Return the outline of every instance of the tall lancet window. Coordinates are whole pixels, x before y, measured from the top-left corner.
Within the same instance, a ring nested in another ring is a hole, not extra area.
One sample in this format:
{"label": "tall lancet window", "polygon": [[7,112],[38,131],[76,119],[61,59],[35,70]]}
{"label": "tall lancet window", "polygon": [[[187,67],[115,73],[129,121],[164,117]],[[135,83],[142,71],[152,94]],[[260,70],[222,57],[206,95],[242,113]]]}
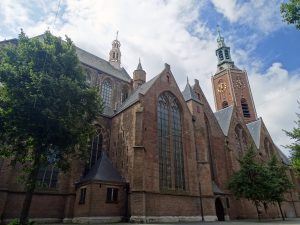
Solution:
{"label": "tall lancet window", "polygon": [[103,101],[105,105],[106,106],[111,107],[112,91],[112,85],[110,81],[111,80],[106,79],[105,81],[104,79],[101,90],[101,94]]}
{"label": "tall lancet window", "polygon": [[244,117],[245,117],[249,118],[250,116],[249,107],[247,102],[246,99],[242,98],[241,100],[241,104],[243,112]]}
{"label": "tall lancet window", "polygon": [[100,129],[98,129],[96,134],[93,138],[91,142],[90,157],[89,164],[89,168],[91,168],[96,162],[99,158],[100,158],[102,149],[103,141],[103,136]]}
{"label": "tall lancet window", "polygon": [[174,190],[185,190],[184,165],[183,151],[182,140],[182,134],[181,115],[179,105],[177,100],[174,95],[168,92],[164,92],[164,93],[160,95],[158,99],[157,112],[157,116],[158,118],[157,123],[158,133],[159,155],[159,165],[160,187],[163,190],[173,189]]}

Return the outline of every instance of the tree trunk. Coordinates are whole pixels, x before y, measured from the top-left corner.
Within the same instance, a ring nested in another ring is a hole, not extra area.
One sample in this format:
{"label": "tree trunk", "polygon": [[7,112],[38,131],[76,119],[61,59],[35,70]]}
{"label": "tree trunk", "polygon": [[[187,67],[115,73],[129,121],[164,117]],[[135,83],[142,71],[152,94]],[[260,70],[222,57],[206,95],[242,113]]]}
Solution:
{"label": "tree trunk", "polygon": [[34,159],[33,163],[32,168],[29,173],[27,179],[25,186],[25,190],[26,192],[20,217],[20,225],[26,225],[28,222],[28,217],[32,199],[33,193],[35,189],[36,183],[36,181],[40,165],[40,157],[41,159],[40,151],[38,150],[36,150]]}
{"label": "tree trunk", "polygon": [[257,201],[255,201],[255,205],[257,212],[259,222],[261,219],[260,210],[259,212],[258,205],[259,205]]}
{"label": "tree trunk", "polygon": [[285,217],[282,211],[281,204],[279,201],[277,202],[279,207],[282,218],[283,222],[285,219]]}

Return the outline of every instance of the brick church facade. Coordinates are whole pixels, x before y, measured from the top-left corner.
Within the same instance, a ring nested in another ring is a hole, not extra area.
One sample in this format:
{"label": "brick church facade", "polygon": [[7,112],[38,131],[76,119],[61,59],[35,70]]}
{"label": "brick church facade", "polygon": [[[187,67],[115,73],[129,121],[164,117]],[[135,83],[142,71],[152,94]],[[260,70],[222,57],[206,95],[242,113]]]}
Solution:
{"label": "brick church facade", "polygon": [[[98,132],[87,149],[90,155],[88,166],[80,160],[73,160],[71,170],[67,173],[60,172],[53,165],[40,169],[37,188],[34,194],[29,216],[41,221],[88,222],[115,222],[125,220],[136,222],[160,222],[225,220],[257,217],[256,209],[251,202],[234,198],[227,188],[229,177],[239,169],[238,158],[242,157],[249,145],[253,144],[262,161],[266,161],[274,153],[285,165],[290,163],[274,143],[262,119],[257,116],[246,71],[240,70],[231,59],[230,50],[219,33],[216,55],[218,59],[217,72],[212,77],[212,81],[216,110],[214,114],[196,78],[192,86],[188,81],[184,90],[180,91],[170,67],[167,63],[159,74],[146,82],[146,73],[139,62],[132,79],[121,65],[120,41],[116,39],[112,43],[108,62],[77,47],[77,54],[87,77],[87,82],[93,86],[97,86],[105,104],[103,114],[95,123]],[[0,215],[3,222],[19,216],[24,196],[23,187],[18,183],[19,166],[12,167],[9,160],[0,160]],[[299,182],[292,171],[289,171],[287,175],[297,188],[286,194],[286,200],[283,204],[283,211],[287,217],[300,217]],[[261,208],[262,216],[266,218],[280,217],[278,206],[270,205],[267,209]]]}

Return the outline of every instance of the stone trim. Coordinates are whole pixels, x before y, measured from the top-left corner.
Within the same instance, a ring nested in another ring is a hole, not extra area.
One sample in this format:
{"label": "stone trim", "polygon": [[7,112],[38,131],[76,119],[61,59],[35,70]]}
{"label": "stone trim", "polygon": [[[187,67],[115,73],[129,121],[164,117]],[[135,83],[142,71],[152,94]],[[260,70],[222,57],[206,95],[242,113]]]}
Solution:
{"label": "stone trim", "polygon": [[72,219],[72,223],[95,223],[93,224],[98,223],[113,223],[120,222],[122,221],[122,217],[75,217]]}
{"label": "stone trim", "polygon": [[[187,222],[198,222],[202,221],[202,217],[200,216],[146,216],[131,216],[130,218],[130,222],[137,223],[168,223]],[[218,220],[216,216],[204,216],[204,220],[207,221],[216,221]]]}
{"label": "stone trim", "polygon": [[[62,219],[58,218],[31,218],[28,220],[33,221],[34,221],[34,222],[43,224],[50,223],[48,224],[55,223],[61,223],[62,221]],[[1,221],[5,224],[9,224],[8,223],[13,221],[16,218],[11,218],[9,219],[5,219]]]}

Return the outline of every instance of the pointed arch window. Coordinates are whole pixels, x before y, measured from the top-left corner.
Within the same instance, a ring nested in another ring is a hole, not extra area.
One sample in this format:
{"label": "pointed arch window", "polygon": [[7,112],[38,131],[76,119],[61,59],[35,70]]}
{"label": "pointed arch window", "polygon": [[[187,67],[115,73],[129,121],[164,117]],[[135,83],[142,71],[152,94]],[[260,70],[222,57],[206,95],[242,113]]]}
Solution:
{"label": "pointed arch window", "polygon": [[164,92],[158,97],[157,114],[158,118],[157,123],[158,134],[159,156],[159,165],[160,187],[163,190],[168,190],[172,189],[179,190],[185,190],[184,163],[183,155],[182,136],[182,132],[181,115],[178,102],[174,95],[168,92]]}
{"label": "pointed arch window", "polygon": [[225,101],[222,103],[222,107],[223,109],[228,107],[228,103],[229,102]]}
{"label": "pointed arch window", "polygon": [[274,150],[272,145],[270,141],[269,142],[268,138],[265,138],[264,141],[264,147],[266,154],[266,155],[271,156],[273,153],[274,155]]}
{"label": "pointed arch window", "polygon": [[237,151],[240,157],[241,156],[243,155],[243,152],[245,152],[247,147],[247,141],[246,134],[241,125],[239,123],[237,126],[236,124],[235,131],[236,145]]}
{"label": "pointed arch window", "polygon": [[106,79],[105,81],[104,79],[101,90],[101,95],[104,102],[104,105],[110,107],[111,107],[112,90],[112,85],[110,81],[111,80]]}
{"label": "pointed arch window", "polygon": [[128,88],[127,87],[123,87],[121,93],[121,103],[125,102],[125,101],[128,97]]}
{"label": "pointed arch window", "polygon": [[100,157],[101,155],[103,143],[103,136],[100,129],[98,129],[96,134],[93,138],[91,142],[90,152],[89,167],[90,168],[95,164]]}
{"label": "pointed arch window", "polygon": [[246,99],[242,98],[241,100],[241,104],[244,117],[250,118],[248,117],[250,117],[250,113],[248,104]]}
{"label": "pointed arch window", "polygon": [[206,115],[204,115],[205,123],[206,133],[206,137],[207,149],[208,157],[211,173],[211,179],[214,181],[216,181],[216,169],[215,164],[213,160],[214,157],[213,156],[212,146],[211,139],[211,135],[210,124],[208,119]]}

